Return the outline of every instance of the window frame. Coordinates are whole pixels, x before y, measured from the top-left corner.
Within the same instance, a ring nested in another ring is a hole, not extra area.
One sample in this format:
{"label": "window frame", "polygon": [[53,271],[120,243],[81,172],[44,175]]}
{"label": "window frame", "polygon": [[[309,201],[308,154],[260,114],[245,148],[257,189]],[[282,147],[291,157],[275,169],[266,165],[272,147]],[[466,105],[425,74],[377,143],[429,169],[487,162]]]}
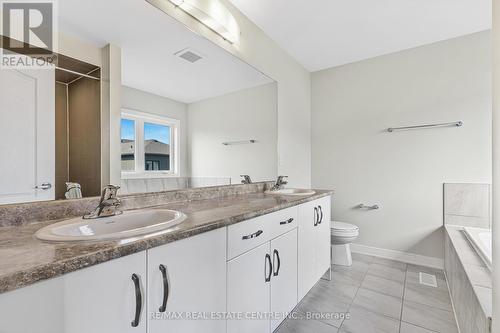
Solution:
{"label": "window frame", "polygon": [[[135,170],[126,171],[121,170],[122,179],[153,178],[158,178],[179,177],[179,164],[180,158],[179,154],[180,148],[180,120],[132,109],[122,108],[121,112],[120,123],[122,119],[126,119],[134,121],[135,131]],[[145,151],[144,124],[146,123],[161,125],[170,127],[170,170],[146,170],[145,165]]]}

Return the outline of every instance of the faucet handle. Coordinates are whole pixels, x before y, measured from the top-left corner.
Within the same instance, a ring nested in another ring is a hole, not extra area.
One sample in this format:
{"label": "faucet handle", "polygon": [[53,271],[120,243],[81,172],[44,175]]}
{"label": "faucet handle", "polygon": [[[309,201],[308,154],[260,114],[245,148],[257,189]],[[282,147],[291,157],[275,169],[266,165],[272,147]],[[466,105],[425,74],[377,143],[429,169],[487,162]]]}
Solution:
{"label": "faucet handle", "polygon": [[116,198],[117,194],[117,192],[120,188],[120,186],[109,184],[110,185],[106,185],[103,189],[101,197],[101,202],[104,200],[112,198]]}
{"label": "faucet handle", "polygon": [[287,180],[288,176],[285,176],[283,175],[278,177],[278,181],[282,184],[286,184],[288,183]]}
{"label": "faucet handle", "polygon": [[249,175],[241,175],[239,176],[243,178],[241,182],[243,184],[251,184],[252,182],[252,181]]}

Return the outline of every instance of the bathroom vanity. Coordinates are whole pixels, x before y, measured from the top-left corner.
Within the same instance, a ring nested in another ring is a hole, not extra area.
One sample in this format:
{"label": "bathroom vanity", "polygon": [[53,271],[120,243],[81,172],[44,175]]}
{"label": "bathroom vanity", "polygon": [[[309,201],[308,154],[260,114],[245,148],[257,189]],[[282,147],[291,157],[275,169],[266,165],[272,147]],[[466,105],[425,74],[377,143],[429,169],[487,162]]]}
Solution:
{"label": "bathroom vanity", "polygon": [[316,191],[314,195],[300,196],[272,195],[261,192],[167,204],[156,208],[177,210],[186,214],[186,220],[171,229],[132,239],[89,243],[47,243],[32,238],[35,231],[53,222],[36,223],[23,226],[5,228],[2,239],[0,250],[10,249],[14,257],[22,260],[9,259],[2,254],[3,266],[7,267],[0,275],[0,312],[2,316],[2,333],[35,332],[39,333],[138,332],[272,332],[330,267],[330,211],[331,191]]}

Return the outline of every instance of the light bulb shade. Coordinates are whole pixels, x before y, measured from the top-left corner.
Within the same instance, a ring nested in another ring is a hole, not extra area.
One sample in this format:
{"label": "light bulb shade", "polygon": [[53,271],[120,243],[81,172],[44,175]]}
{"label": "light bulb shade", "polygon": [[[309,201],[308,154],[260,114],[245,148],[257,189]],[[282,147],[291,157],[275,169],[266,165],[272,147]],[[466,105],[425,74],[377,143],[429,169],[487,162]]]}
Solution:
{"label": "light bulb shade", "polygon": [[238,41],[240,32],[239,27],[235,19],[228,9],[221,3],[217,0],[167,0],[169,1],[199,21],[231,43],[235,43]]}

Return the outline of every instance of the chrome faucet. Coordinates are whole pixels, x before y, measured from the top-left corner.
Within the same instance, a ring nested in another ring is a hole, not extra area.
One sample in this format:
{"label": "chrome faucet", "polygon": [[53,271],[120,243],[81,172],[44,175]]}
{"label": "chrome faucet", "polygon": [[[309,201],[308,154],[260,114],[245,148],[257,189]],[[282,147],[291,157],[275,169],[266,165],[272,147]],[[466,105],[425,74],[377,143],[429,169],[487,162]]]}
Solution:
{"label": "chrome faucet", "polygon": [[97,207],[90,213],[83,216],[84,219],[89,219],[119,215],[123,212],[117,209],[121,205],[121,201],[117,197],[117,192],[120,187],[113,185],[108,185],[104,187],[101,196],[100,201]]}
{"label": "chrome faucet", "polygon": [[289,177],[287,176],[278,176],[276,182],[271,189],[271,191],[275,191],[283,189],[284,185],[285,185],[288,183],[286,179]]}
{"label": "chrome faucet", "polygon": [[241,175],[240,177],[244,178],[241,181],[242,184],[252,184],[252,181],[249,175]]}

